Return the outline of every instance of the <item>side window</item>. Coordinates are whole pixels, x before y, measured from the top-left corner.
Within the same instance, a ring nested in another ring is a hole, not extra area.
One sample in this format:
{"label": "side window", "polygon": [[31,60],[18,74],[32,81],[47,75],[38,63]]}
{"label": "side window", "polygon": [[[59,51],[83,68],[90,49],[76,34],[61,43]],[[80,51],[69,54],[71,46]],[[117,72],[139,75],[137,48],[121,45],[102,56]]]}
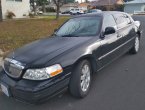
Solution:
{"label": "side window", "polygon": [[116,24],[115,20],[113,16],[109,14],[105,14],[107,15],[104,15],[103,24],[103,31],[105,31],[106,27],[114,27],[116,30]]}
{"label": "side window", "polygon": [[124,27],[128,25],[130,21],[130,18],[124,14],[116,14],[114,15],[117,23],[117,25],[119,29]]}
{"label": "side window", "polygon": [[130,16],[125,14],[126,15],[124,15],[126,19],[128,24],[132,23],[133,22]]}

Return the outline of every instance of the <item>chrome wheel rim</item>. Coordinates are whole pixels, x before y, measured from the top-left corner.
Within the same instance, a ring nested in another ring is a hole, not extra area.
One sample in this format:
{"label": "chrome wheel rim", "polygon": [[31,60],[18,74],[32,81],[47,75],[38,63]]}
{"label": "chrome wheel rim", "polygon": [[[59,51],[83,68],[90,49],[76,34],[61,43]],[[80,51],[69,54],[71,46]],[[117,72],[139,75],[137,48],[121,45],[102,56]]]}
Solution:
{"label": "chrome wheel rim", "polygon": [[90,69],[89,65],[85,64],[82,68],[81,81],[81,88],[83,92],[86,92],[88,89],[90,85]]}
{"label": "chrome wheel rim", "polygon": [[139,49],[139,39],[140,38],[136,37],[135,42],[135,49],[137,53]]}

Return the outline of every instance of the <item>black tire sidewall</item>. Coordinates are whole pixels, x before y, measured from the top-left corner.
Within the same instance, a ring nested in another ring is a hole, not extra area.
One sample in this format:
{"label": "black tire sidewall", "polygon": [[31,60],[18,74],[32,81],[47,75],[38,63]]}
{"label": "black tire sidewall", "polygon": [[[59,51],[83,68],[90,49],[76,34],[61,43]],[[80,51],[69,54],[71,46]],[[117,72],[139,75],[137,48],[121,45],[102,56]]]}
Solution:
{"label": "black tire sidewall", "polygon": [[[71,92],[73,96],[75,96],[79,98],[81,98],[85,97],[88,93],[90,89],[90,88],[92,77],[91,73],[92,75],[92,71],[90,63],[88,60],[84,60],[82,61],[76,65],[76,66],[73,73],[72,74],[72,75],[69,88],[70,88],[70,92]],[[81,77],[82,71],[81,71],[83,66],[87,64],[89,66],[90,70],[90,83],[88,89],[84,92],[83,90],[82,92],[81,85]]]}
{"label": "black tire sidewall", "polygon": [[[134,41],[134,45],[133,46],[130,50],[129,53],[133,54],[137,54],[139,52],[140,48],[140,41],[139,37],[135,37]],[[136,38],[138,38],[139,42],[139,47],[138,51],[136,51],[135,46]]]}
{"label": "black tire sidewall", "polygon": [[82,66],[81,68],[82,70],[82,67],[87,64],[89,66],[90,70],[90,83],[88,88],[87,91],[83,92],[85,91],[82,91],[81,86],[81,74],[83,73],[80,73],[80,82],[79,89],[82,96],[83,97],[85,97],[88,93],[90,89],[91,82],[92,78],[91,77],[92,75],[91,74],[92,72],[90,63],[86,60],[85,60],[81,66]]}

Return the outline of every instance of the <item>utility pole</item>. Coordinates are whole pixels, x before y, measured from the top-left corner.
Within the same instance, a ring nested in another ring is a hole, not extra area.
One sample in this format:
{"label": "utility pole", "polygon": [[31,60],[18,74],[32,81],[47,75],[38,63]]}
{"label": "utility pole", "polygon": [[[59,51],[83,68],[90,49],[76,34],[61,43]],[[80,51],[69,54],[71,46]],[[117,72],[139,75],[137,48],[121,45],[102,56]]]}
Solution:
{"label": "utility pole", "polygon": [[3,20],[2,15],[2,7],[1,0],[0,1],[0,22],[4,21]]}

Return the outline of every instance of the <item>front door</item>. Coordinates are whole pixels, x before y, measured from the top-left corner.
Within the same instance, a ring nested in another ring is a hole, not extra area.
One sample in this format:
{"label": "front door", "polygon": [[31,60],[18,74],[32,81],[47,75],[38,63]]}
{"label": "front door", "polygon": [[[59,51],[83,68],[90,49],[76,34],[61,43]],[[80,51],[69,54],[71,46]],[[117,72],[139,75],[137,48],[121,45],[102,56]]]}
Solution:
{"label": "front door", "polygon": [[[116,48],[119,46],[117,40],[118,42],[118,35],[117,31],[115,33],[107,35],[106,34],[102,40],[101,38],[101,47],[100,56],[97,60],[98,66],[98,70],[99,70],[109,63],[115,58],[117,57],[117,54],[115,52]],[[109,27],[113,27],[117,30],[117,28],[116,23],[114,18],[111,14],[108,14],[104,15],[103,23],[102,32],[103,33],[104,33],[106,28]]]}

